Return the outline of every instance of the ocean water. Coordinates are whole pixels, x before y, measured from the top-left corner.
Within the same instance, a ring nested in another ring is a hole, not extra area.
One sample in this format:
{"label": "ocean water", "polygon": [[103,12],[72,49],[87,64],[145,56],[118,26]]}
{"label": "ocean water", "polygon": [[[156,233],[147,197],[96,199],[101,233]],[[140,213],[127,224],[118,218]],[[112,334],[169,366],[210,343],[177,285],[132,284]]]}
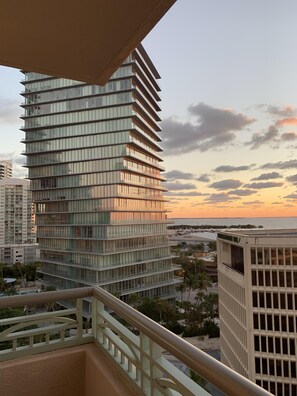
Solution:
{"label": "ocean water", "polygon": [[212,226],[217,225],[222,226],[241,225],[245,225],[249,224],[253,225],[257,227],[262,226],[266,229],[297,229],[297,217],[271,217],[273,218],[265,217],[260,217],[258,218],[175,218],[169,219],[172,223],[172,225],[208,225]]}

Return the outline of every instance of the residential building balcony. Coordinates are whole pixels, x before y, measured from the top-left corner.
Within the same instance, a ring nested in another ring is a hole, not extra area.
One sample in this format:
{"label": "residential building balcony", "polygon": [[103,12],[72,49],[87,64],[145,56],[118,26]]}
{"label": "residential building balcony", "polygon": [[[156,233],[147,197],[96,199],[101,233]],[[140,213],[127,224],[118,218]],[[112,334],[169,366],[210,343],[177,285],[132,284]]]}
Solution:
{"label": "residential building balcony", "polygon": [[[228,395],[254,396],[267,396],[269,393],[179,337],[148,318],[102,289],[87,287],[61,291],[38,293],[31,295],[0,297],[0,308],[23,307],[24,316],[0,319],[0,383],[3,396],[68,395],[74,396],[117,395],[194,395],[205,396],[209,394],[164,357],[170,354]],[[84,319],[83,311],[84,300],[92,302],[92,316]],[[75,308],[60,309],[61,305],[67,305],[71,300]],[[50,309],[40,309],[45,306]]]}

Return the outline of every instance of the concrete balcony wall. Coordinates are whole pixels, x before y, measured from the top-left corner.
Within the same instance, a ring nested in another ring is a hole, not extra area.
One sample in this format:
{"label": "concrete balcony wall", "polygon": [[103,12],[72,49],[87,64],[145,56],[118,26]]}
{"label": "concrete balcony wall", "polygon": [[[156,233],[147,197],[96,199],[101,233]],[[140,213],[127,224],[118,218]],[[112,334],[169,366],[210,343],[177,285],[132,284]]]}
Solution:
{"label": "concrete balcony wall", "polygon": [[137,395],[136,391],[132,388],[108,358],[98,350],[98,346],[92,343],[84,345],[17,359],[1,363],[0,368],[0,383],[1,385],[0,394],[4,396],[61,396],[98,396],[98,394],[112,396],[130,396]]}

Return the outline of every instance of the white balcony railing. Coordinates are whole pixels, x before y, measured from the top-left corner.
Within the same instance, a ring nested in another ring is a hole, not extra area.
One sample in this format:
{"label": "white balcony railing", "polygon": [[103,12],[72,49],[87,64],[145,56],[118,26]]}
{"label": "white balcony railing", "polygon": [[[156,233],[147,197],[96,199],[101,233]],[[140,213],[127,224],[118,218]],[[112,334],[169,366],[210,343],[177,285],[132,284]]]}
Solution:
{"label": "white balcony railing", "polygon": [[[168,361],[164,355],[164,351],[171,354],[226,394],[232,396],[267,396],[269,393],[193,346],[187,342],[156,323],[105,291],[99,288],[80,288],[61,291],[41,293],[33,295],[4,297],[0,297],[0,308],[24,307],[24,311],[33,306],[37,308],[37,313],[0,320],[0,361],[9,360],[24,356],[36,354],[94,342],[98,347],[98,353],[105,351],[130,382],[138,389],[139,394],[150,395],[197,395],[204,396],[209,394]],[[83,322],[83,299],[90,301],[92,305],[92,316],[91,321]],[[75,301],[75,308],[62,310],[54,309],[53,302]],[[39,304],[46,304],[51,308],[51,312],[38,311]],[[90,329],[85,329],[84,323],[92,322]],[[119,317],[123,321],[127,323],[128,327],[119,322],[115,317]],[[109,314],[114,311],[115,315]]]}

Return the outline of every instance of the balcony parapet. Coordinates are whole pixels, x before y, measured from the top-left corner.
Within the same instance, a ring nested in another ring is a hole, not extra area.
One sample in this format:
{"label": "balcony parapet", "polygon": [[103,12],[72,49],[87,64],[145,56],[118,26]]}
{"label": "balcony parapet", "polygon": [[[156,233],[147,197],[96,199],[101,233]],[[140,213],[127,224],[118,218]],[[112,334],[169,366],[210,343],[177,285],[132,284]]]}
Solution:
{"label": "balcony parapet", "polygon": [[[101,288],[86,287],[53,292],[37,293],[33,295],[0,297],[0,308],[26,307],[47,304],[52,307],[52,311],[38,313],[0,320],[0,361],[9,360],[24,356],[47,352],[72,346],[88,343],[95,343],[98,347],[98,353],[105,353],[116,365],[122,373],[141,394],[160,395],[195,395],[204,396],[209,394],[168,361],[163,354],[164,350],[172,355],[228,395],[254,396],[267,396],[271,394],[187,342],[118,299]],[[85,330],[83,324],[83,299],[92,304],[91,329]],[[68,300],[75,300],[75,308],[61,310],[53,308],[52,303],[61,302]],[[128,323],[134,330],[132,331],[117,320],[110,312],[114,312],[119,317]]]}

